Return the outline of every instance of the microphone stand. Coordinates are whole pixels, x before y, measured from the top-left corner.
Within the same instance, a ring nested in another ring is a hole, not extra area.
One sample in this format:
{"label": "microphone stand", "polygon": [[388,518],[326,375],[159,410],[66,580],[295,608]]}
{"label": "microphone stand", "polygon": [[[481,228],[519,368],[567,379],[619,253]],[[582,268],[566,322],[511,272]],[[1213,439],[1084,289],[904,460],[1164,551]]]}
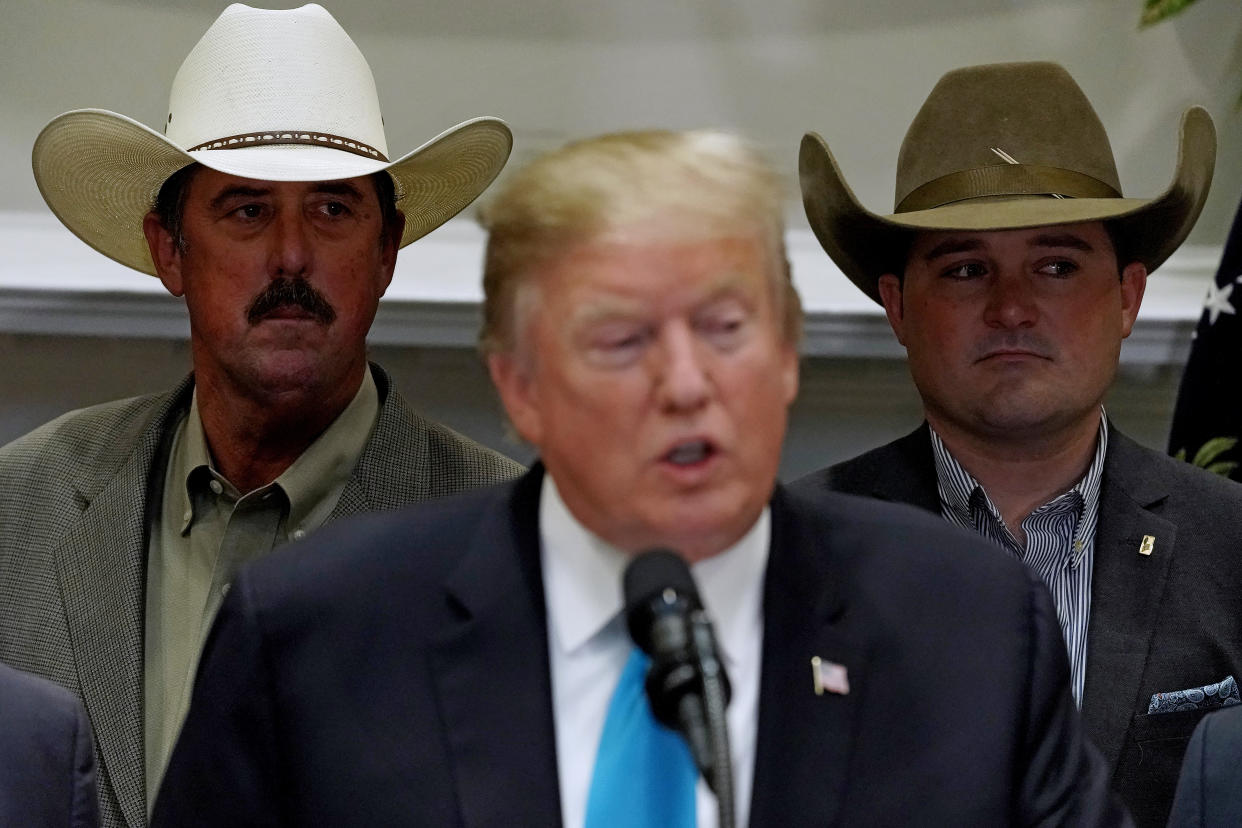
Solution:
{"label": "microphone stand", "polygon": [[643,553],[628,565],[623,580],[627,627],[634,642],[652,658],[644,684],[652,713],[658,722],[682,735],[698,769],[718,800],[718,828],[736,828],[735,797],[726,711],[731,692],[728,676],[719,658],[709,615],[703,608],[687,564],[675,553],[664,548]]}
{"label": "microphone stand", "polygon": [[711,625],[705,611],[697,610],[690,615],[691,640],[694,657],[698,664],[703,687],[702,704],[708,740],[709,769],[702,762],[698,763],[718,801],[718,828],[736,828],[735,797],[726,710],[728,700],[723,669],[715,654]]}
{"label": "microphone stand", "polygon": [[728,677],[717,655],[710,619],[703,609],[695,609],[685,614],[670,614],[656,619],[653,636],[664,644],[654,650],[647,681],[647,692],[656,718],[680,733],[687,743],[696,766],[718,799],[718,828],[735,828],[736,822],[733,776],[726,710],[730,692]]}

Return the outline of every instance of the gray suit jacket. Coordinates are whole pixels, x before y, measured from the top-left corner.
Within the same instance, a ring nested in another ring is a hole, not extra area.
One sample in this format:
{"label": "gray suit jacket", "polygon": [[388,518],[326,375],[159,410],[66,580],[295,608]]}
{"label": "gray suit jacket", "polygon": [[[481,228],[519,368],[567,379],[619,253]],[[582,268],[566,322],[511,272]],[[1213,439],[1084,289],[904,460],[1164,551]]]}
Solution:
{"label": "gray suit jacket", "polygon": [[[159,502],[172,427],[189,405],[192,377],[169,393],[112,402],[64,415],[0,449],[0,659],[58,682],[80,694],[95,731],[100,762],[99,785],[102,823],[105,827],[146,825],[142,698],[147,516],[146,504]],[[382,401],[377,424],[330,519],[366,512],[386,510],[517,476],[523,469],[512,461],[416,414],[394,391],[382,369],[372,368]]]}
{"label": "gray suit jacket", "polygon": [[50,682],[0,664],[0,826],[29,826],[33,828],[94,828],[99,824],[95,783],[95,755],[90,728],[81,705],[70,692]]}
{"label": "gray suit jacket", "polygon": [[1236,828],[1242,824],[1242,705],[1208,714],[1196,728],[1185,757],[1168,828]]}
{"label": "gray suit jacket", "polygon": [[[1204,686],[1232,675],[1242,680],[1242,486],[1143,447],[1111,428],[1099,506],[1088,635],[1087,666],[1082,713],[1088,734],[1114,769],[1113,784],[1140,826],[1163,826],[1168,815],[1180,764],[1190,733],[1204,712],[1192,711],[1147,715],[1152,694]],[[940,513],[936,475],[928,431],[925,425],[908,436],[797,481],[791,488],[805,492],[835,490],[909,503]],[[1151,556],[1137,553],[1144,535],[1156,538]]]}

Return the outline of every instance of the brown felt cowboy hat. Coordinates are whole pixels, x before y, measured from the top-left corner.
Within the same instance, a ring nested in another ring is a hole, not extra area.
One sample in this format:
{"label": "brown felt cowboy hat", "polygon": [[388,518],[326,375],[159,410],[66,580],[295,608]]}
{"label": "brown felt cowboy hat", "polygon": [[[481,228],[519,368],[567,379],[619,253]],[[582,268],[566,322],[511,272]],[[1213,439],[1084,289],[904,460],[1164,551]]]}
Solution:
{"label": "brown felt cowboy hat", "polygon": [[502,120],[485,116],[460,123],[395,160],[390,160],[373,75],[362,53],[333,17],[318,4],[279,12],[234,4],[225,9],[186,58],[174,80],[162,133],[120,114],[100,109],[75,110],[54,118],[37,137],[32,156],[35,177],[45,201],[66,226],[88,244],[121,263],[150,274],[155,273],[141,225],[163,183],[178,170],[194,162],[231,175],[274,181],[329,181],[386,171],[394,181],[399,207],[406,219],[401,245],[408,244],[453,217],[483,192],[504,166],[512,147],[511,133]]}
{"label": "brown felt cowboy hat", "polygon": [[876,281],[883,273],[900,273],[913,230],[997,230],[1105,220],[1125,257],[1154,270],[1184,241],[1202,210],[1211,181],[1215,157],[1215,130],[1210,116],[1201,107],[1191,107],[1182,116],[1177,167],[1171,186],[1155,199],[1123,198],[1108,137],[1090,102],[1066,70],[1053,62],[985,64],[946,73],[929,95],[906,134],[899,153],[894,213],[882,216],[865,209],[850,190],[824,139],[814,132],[804,135],[798,160],[805,212],[819,241],[844,274],[876,302],[881,302]]}

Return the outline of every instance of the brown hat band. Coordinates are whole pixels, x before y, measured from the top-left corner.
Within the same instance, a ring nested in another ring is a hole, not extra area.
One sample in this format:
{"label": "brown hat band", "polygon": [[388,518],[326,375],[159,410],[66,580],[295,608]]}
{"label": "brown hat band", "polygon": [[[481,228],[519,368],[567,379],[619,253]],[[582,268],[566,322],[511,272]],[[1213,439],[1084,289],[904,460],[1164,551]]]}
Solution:
{"label": "brown hat band", "polygon": [[1073,198],[1120,198],[1122,194],[1110,185],[1084,173],[1055,167],[1020,164],[997,164],[952,173],[932,180],[911,191],[897,206],[894,213],[902,213],[930,209],[965,200],[983,197],[1031,195],[1054,195]]}
{"label": "brown hat band", "polygon": [[388,163],[388,158],[377,149],[356,140],[326,133],[299,131],[269,131],[235,135],[213,140],[188,148],[186,152],[243,148],[261,145],[294,144],[325,146]]}

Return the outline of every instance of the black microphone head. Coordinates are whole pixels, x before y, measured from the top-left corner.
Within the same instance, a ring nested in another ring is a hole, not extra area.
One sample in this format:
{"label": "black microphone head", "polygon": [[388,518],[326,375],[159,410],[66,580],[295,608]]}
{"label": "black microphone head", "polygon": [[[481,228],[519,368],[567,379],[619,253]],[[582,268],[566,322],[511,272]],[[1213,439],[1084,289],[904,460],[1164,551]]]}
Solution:
{"label": "black microphone head", "polygon": [[640,648],[650,654],[652,622],[656,616],[668,612],[685,614],[702,608],[696,585],[686,563],[680,556],[668,549],[655,549],[638,554],[628,565],[623,575],[623,591],[627,624],[631,637]]}

